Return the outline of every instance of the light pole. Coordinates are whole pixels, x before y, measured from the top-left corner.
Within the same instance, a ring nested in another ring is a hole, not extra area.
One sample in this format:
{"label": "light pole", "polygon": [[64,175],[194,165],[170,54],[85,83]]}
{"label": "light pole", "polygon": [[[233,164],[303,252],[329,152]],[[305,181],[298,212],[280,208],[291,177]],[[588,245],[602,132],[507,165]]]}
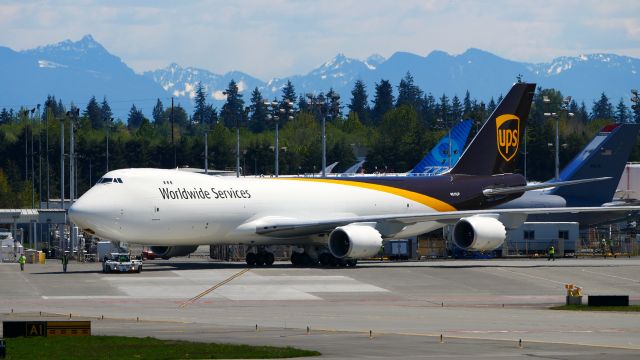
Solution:
{"label": "light pole", "polygon": [[46,143],[46,147],[45,151],[46,155],[46,164],[47,186],[47,209],[49,209],[50,189],[50,176],[49,153],[49,127],[48,123],[49,117],[51,110],[49,106],[47,106],[46,110],[45,123]]}
{"label": "light pole", "polygon": [[70,170],[69,175],[70,201],[70,205],[72,205],[75,199],[75,188],[76,190],[75,181],[76,177],[75,146],[75,133],[76,129],[77,119],[79,115],[79,109],[75,108],[66,113],[70,120],[70,129],[69,127],[70,135],[69,164],[69,168]]}
{"label": "light pole", "polygon": [[211,130],[205,130],[204,133],[204,164],[205,174],[208,174],[208,132]]}
{"label": "light pole", "polygon": [[321,96],[316,97],[314,94],[308,93],[307,96],[309,104],[315,117],[316,111],[313,110],[317,108],[322,121],[322,133],[321,137],[322,143],[322,155],[321,176],[326,178],[326,117],[338,117],[334,114],[338,112],[330,106],[333,104],[338,104],[339,95],[333,93],[329,99]]}
{"label": "light pole", "polygon": [[[559,127],[560,113],[551,112],[549,113],[544,113],[544,117],[552,118],[556,120],[555,145],[555,179],[559,181],[559,146],[560,148],[559,139]],[[567,96],[567,97],[563,99],[560,109],[561,112],[564,111],[568,117],[572,117],[575,114],[568,112],[568,107],[571,100],[571,96]],[[551,102],[550,98],[544,94],[543,98],[543,102],[547,104]]]}
{"label": "light pole", "polygon": [[[288,100],[284,100],[282,105],[275,101],[271,102],[264,102],[265,107],[267,107],[267,121],[271,121],[275,122],[275,144],[274,148],[275,158],[275,164],[274,168],[275,176],[278,177],[279,175],[279,123],[280,118],[292,120],[293,118],[293,104]],[[273,114],[269,114],[270,111]]]}
{"label": "light pole", "polygon": [[65,182],[64,159],[64,119],[60,121],[60,180],[60,185],[61,205],[61,209],[64,209],[64,190]]}

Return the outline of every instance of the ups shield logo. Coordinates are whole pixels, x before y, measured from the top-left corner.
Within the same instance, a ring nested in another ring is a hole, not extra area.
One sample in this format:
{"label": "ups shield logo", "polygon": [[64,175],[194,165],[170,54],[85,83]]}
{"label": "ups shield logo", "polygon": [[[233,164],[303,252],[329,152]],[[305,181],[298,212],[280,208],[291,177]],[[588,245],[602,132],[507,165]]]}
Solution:
{"label": "ups shield logo", "polygon": [[497,141],[497,146],[499,154],[508,162],[514,158],[519,148],[519,123],[520,119],[516,116],[512,114],[499,115],[496,119]]}

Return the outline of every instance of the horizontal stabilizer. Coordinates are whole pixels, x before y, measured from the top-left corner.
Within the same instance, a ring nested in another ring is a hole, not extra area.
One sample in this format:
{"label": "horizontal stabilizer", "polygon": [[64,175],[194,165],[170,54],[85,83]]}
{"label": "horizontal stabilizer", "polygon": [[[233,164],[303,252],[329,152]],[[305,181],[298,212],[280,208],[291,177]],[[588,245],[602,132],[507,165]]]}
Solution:
{"label": "horizontal stabilizer", "polygon": [[520,186],[501,188],[490,188],[483,190],[483,194],[486,196],[506,195],[515,193],[519,193],[531,190],[536,190],[552,188],[563,186],[574,185],[592,182],[608,180],[612,177],[600,177],[598,178],[582,179],[576,180],[553,182],[549,182],[538,184],[532,185]]}

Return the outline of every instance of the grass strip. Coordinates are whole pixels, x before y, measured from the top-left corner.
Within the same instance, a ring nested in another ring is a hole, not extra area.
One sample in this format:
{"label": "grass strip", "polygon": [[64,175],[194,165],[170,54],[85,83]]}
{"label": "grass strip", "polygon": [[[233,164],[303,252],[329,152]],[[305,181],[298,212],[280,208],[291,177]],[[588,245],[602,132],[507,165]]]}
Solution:
{"label": "grass strip", "polygon": [[577,305],[564,305],[560,306],[551,307],[550,309],[555,310],[562,310],[585,311],[606,311],[629,312],[640,312],[640,305],[620,306],[599,306]]}
{"label": "grass strip", "polygon": [[317,356],[321,354],[316,351],[303,350],[290,347],[256,346],[229,344],[201,343],[173,340],[164,340],[148,337],[143,338],[112,336],[90,336],[86,337],[44,337],[12,338],[6,339],[6,359],[68,359],[72,360],[99,359],[234,359],[242,358],[249,359],[289,358],[296,357]]}

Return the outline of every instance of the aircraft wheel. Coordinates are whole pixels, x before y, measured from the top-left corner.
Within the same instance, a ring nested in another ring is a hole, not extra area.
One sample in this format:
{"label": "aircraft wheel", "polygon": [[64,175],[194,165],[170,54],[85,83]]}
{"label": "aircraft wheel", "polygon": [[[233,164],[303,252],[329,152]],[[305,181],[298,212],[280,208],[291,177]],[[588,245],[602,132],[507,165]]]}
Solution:
{"label": "aircraft wheel", "polygon": [[263,252],[258,252],[256,256],[256,265],[259,266],[264,266],[266,262],[265,255],[265,253]]}
{"label": "aircraft wheel", "polygon": [[291,257],[291,261],[292,265],[297,266],[302,265],[302,254],[301,254],[297,252],[292,252]]}
{"label": "aircraft wheel", "polygon": [[257,262],[257,255],[254,253],[247,253],[246,257],[245,261],[246,260],[247,265],[251,266],[255,266]]}
{"label": "aircraft wheel", "polygon": [[303,260],[302,265],[309,266],[314,266],[318,264],[318,261],[313,259],[309,254],[305,253],[303,253]]}
{"label": "aircraft wheel", "polygon": [[321,253],[319,257],[319,261],[322,266],[327,267],[333,265],[334,261],[332,260],[334,260],[332,255],[328,253]]}
{"label": "aircraft wheel", "polygon": [[264,256],[264,262],[266,266],[272,266],[275,260],[274,255],[274,254],[270,252],[266,252]]}
{"label": "aircraft wheel", "polygon": [[357,259],[349,259],[346,261],[346,265],[350,267],[355,267],[357,264]]}

